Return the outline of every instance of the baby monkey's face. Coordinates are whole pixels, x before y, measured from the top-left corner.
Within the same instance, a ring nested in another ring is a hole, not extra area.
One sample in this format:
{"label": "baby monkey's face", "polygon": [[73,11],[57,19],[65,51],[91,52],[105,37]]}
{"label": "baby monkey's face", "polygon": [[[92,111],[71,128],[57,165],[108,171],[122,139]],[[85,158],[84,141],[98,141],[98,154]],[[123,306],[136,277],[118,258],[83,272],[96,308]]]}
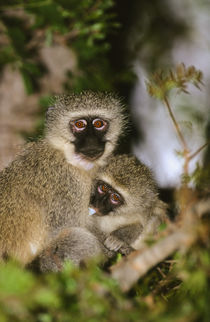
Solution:
{"label": "baby monkey's face", "polygon": [[89,212],[90,215],[95,215],[102,216],[107,215],[112,212],[113,212],[122,205],[125,203],[124,199],[120,193],[107,183],[103,181],[100,180],[96,182],[95,187],[92,194],[91,193]]}

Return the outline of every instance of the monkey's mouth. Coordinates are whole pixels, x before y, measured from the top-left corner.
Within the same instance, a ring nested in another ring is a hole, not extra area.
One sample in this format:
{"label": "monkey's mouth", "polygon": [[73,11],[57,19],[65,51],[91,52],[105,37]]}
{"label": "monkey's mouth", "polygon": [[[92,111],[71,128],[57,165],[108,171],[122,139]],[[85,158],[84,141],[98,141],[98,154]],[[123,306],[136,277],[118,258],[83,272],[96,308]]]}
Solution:
{"label": "monkey's mouth", "polygon": [[94,161],[95,161],[100,158],[103,154],[103,152],[100,152],[100,153],[93,155],[95,156],[91,155],[82,153],[74,153],[74,158],[75,164],[79,164],[83,167],[89,169],[93,168],[94,166]]}
{"label": "monkey's mouth", "polygon": [[85,160],[90,161],[94,161],[98,159],[103,155],[103,151],[96,154],[95,152],[94,154],[90,153],[90,154],[88,153],[84,154],[82,153],[80,154],[82,158],[83,157]]}

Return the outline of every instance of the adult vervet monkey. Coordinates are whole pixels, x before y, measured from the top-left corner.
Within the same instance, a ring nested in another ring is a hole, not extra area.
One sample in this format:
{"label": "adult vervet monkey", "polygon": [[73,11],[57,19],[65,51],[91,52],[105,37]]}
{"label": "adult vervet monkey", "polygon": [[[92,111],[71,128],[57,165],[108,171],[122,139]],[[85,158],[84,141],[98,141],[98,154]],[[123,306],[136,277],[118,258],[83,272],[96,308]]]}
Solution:
{"label": "adult vervet monkey", "polygon": [[0,173],[0,258],[14,257],[24,264],[30,262],[49,242],[55,231],[63,227],[82,227],[86,225],[86,221],[92,180],[99,168],[105,164],[108,156],[112,153],[116,145],[124,124],[123,108],[119,99],[111,94],[105,93],[84,92],[80,94],[64,95],[58,96],[55,101],[55,105],[48,110],[47,114],[44,138],[36,142],[27,144],[22,152],[11,164]]}

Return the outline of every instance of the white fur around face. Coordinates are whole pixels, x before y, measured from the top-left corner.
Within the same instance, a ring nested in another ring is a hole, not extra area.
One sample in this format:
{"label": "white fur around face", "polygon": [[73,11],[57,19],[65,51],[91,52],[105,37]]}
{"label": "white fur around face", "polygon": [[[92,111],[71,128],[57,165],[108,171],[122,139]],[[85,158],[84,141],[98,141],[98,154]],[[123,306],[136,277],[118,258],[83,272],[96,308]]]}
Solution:
{"label": "white fur around face", "polygon": [[69,163],[73,165],[74,166],[79,167],[85,170],[86,171],[90,171],[88,170],[94,169],[92,168],[96,165],[94,163],[89,161],[85,160],[85,158],[84,158],[78,154],[75,153],[71,156],[73,157],[69,159]]}
{"label": "white fur around face", "polygon": [[74,144],[69,141],[67,141],[63,138],[61,137],[57,137],[50,135],[52,136],[48,136],[48,140],[53,147],[63,153],[67,162],[72,165],[76,167],[80,168],[86,171],[90,171],[94,168],[104,165],[108,156],[110,155],[114,148],[114,145],[110,142],[106,142],[105,149],[104,153],[103,154],[100,158],[93,161],[92,162],[87,160],[82,156],[76,153],[75,152]]}
{"label": "white fur around face", "polygon": [[86,117],[92,117],[96,116],[96,118],[103,118],[109,121],[113,118],[116,117],[115,113],[113,113],[112,117],[107,117],[108,115],[107,111],[104,112],[99,109],[93,109],[95,110],[83,111],[79,111],[81,112],[75,111],[71,111],[69,114],[71,119],[78,119],[84,117],[84,113]]}
{"label": "white fur around face", "polygon": [[91,170],[94,166],[95,165],[94,162],[91,162],[86,160],[79,155],[74,152],[74,145],[70,142],[66,142],[61,138],[56,138],[51,136],[50,135],[49,140],[53,147],[63,152],[67,162],[70,164],[71,164],[76,167],[82,168],[83,170],[87,171]]}

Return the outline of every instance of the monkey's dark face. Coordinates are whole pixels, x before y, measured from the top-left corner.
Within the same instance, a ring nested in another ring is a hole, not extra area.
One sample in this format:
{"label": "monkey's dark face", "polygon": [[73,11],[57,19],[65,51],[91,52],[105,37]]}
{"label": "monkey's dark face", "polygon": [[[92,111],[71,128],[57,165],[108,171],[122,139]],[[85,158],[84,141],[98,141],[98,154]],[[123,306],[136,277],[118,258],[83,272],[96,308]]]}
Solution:
{"label": "monkey's dark face", "polygon": [[105,136],[108,130],[109,126],[109,122],[96,116],[94,117],[83,117],[70,121],[70,128],[75,138],[72,143],[74,144],[76,153],[85,157],[85,159],[92,161],[98,159],[103,153],[105,149],[106,140]]}
{"label": "monkey's dark face", "polygon": [[124,199],[120,193],[105,182],[103,181],[98,181],[92,194],[90,200],[90,214],[94,214],[99,216],[103,216],[107,215],[111,212],[112,212],[117,208],[124,204]]}

